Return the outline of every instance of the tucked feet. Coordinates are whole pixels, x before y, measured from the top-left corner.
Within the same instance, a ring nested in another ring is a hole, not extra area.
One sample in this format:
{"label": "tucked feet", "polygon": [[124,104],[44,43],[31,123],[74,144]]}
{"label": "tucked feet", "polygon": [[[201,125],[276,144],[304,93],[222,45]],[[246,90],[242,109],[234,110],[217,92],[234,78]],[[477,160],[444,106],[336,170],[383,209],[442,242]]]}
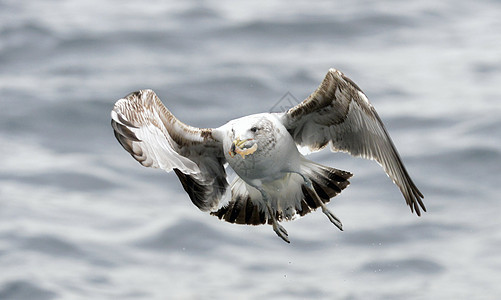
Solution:
{"label": "tucked feet", "polygon": [[[288,234],[284,227],[279,224],[275,216],[275,215],[274,211],[269,203],[267,203],[268,214],[272,224],[273,228],[273,229],[279,237],[283,239],[285,242],[290,243],[290,241],[288,237]],[[263,198],[267,200],[267,195],[263,190],[262,192]]]}
{"label": "tucked feet", "polygon": [[342,226],[342,224],[340,220],[329,210],[324,205],[322,208],[323,213],[325,214],[332,223],[342,231],[343,231]]}
{"label": "tucked feet", "polygon": [[282,226],[277,222],[273,222],[273,229],[277,234],[280,238],[282,238],[285,242],[290,243],[290,241],[288,237],[288,234],[284,227]]}
{"label": "tucked feet", "polygon": [[314,200],[317,204],[317,205],[321,207],[323,212],[333,224],[337,227],[342,231],[343,231],[341,221],[327,208],[325,204],[320,198],[314,188],[310,180],[306,177],[300,174],[303,178],[307,187],[311,190],[315,198]]}

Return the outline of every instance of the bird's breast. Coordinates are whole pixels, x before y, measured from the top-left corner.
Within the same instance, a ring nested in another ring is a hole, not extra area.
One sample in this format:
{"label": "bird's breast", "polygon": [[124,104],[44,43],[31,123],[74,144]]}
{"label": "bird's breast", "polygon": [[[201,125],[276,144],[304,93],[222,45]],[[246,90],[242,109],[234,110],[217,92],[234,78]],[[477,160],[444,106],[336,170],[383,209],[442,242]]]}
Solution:
{"label": "bird's breast", "polygon": [[238,175],[244,179],[259,179],[267,181],[283,177],[284,170],[289,170],[294,162],[299,160],[299,153],[293,141],[282,137],[272,136],[268,138],[262,138],[256,141],[257,146],[254,152],[244,155],[231,155],[232,152],[231,145],[227,146],[228,150],[225,153],[227,161],[231,167]]}

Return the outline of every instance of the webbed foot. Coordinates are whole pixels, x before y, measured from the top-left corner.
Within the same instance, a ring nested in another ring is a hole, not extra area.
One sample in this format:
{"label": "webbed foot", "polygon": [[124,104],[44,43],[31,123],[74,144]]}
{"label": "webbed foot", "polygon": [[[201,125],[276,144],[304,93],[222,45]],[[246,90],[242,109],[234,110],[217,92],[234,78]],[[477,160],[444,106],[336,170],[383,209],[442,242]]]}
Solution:
{"label": "webbed foot", "polygon": [[324,205],[322,208],[323,213],[325,214],[332,223],[342,231],[343,231],[342,224],[340,220],[329,210]]}
{"label": "webbed foot", "polygon": [[277,222],[273,222],[273,229],[280,238],[282,238],[285,242],[290,243],[290,241],[288,237],[288,234],[284,227],[282,226]]}

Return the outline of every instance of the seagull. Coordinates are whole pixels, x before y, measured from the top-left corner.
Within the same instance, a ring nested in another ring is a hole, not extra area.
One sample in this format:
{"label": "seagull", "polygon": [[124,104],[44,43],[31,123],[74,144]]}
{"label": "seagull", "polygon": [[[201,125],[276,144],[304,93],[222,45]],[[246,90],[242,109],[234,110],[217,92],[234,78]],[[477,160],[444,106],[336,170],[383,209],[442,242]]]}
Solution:
{"label": "seagull", "polygon": [[[342,230],[342,224],[338,217],[327,208],[327,203],[349,185],[350,172],[319,164],[306,158],[298,149],[305,147],[311,151],[318,151],[328,146],[333,151],[346,152],[354,156],[374,160],[381,165],[387,175],[400,190],[410,210],[420,216],[426,209],[422,201],[424,197],[410,177],[382,121],[364,93],[352,80],[336,69],[330,69],[319,87],[303,101],[285,112],[255,114],[232,120],[217,128],[197,128],[182,123],[167,109],[152,90],[138,90],[117,101],[111,113],[111,123],[116,139],[131,156],[145,167],[174,171],[193,204],[203,211],[231,223],[252,225],[269,224],[280,238],[290,244],[287,230],[279,223],[301,217],[319,208],[335,226]],[[230,186],[226,169],[231,168],[236,175]],[[231,194],[226,202],[221,200],[227,191]]]}

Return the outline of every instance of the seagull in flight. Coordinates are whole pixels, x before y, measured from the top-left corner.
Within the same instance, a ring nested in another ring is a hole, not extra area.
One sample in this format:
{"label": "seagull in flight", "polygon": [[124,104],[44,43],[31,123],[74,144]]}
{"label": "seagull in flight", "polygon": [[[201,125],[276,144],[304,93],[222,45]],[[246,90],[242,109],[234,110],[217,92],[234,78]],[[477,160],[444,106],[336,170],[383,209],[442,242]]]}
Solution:
{"label": "seagull in flight", "polygon": [[[111,123],[116,139],[131,156],[145,167],[159,168],[168,172],[173,170],[193,203],[198,208],[230,223],[254,225],[269,224],[280,238],[289,243],[288,233],[279,222],[293,220],[319,208],[335,226],[342,230],[342,224],[338,217],[327,208],[327,203],[349,185],[350,172],[340,170],[311,161],[299,152],[298,147],[306,147],[313,152],[328,147],[333,151],[346,152],[354,156],[375,160],[400,190],[411,211],[421,215],[421,210],[426,211],[422,194],[411,179],[382,121],[364,93],[353,81],[336,69],[330,69],[319,87],[302,102],[282,113],[267,113],[255,114],[232,120],[217,128],[197,128],[182,123],[166,108],[152,90],[136,91],[117,101],[111,113]],[[226,170],[228,166],[236,173],[234,180],[229,185]],[[227,201],[221,200],[228,190],[229,196]]]}

